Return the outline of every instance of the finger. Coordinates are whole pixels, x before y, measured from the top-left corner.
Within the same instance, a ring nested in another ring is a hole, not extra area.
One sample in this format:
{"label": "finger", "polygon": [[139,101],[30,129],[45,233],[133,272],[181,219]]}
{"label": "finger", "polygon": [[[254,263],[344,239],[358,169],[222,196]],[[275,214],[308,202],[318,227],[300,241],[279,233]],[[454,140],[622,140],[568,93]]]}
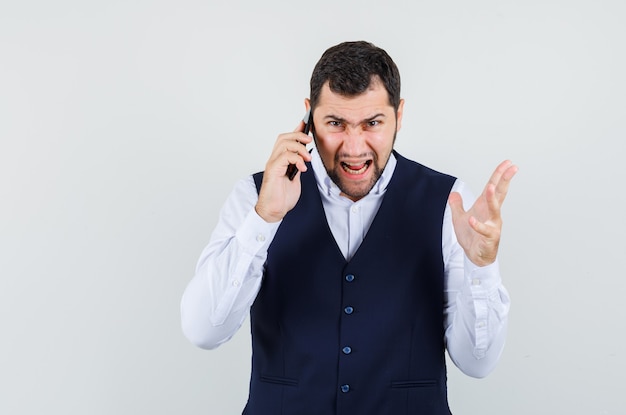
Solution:
{"label": "finger", "polygon": [[501,203],[504,199],[508,191],[508,187],[511,179],[517,170],[517,167],[513,165],[510,160],[505,160],[499,164],[489,179],[484,191],[486,191],[489,185],[494,185],[496,188],[496,195]]}
{"label": "finger", "polygon": [[502,162],[496,167],[496,168],[489,179],[488,183],[493,183],[491,184],[497,185],[501,178],[503,174],[512,163],[510,160],[506,160]]}
{"label": "finger", "polygon": [[473,215],[469,220],[470,227],[480,236],[480,240],[477,244],[471,255],[470,260],[477,265],[484,266],[494,262],[496,260],[500,237],[500,229],[478,221]]}
{"label": "finger", "polygon": [[518,167],[510,163],[502,173],[499,180],[496,184],[495,191],[495,195],[498,200],[501,205],[508,194],[508,190],[512,179],[518,171]]}
{"label": "finger", "polygon": [[277,150],[274,160],[276,164],[285,169],[292,169],[291,166],[295,166],[298,170],[303,172],[307,170],[306,161],[310,161],[312,157],[303,145],[293,142],[288,142],[282,150]]}
{"label": "finger", "polygon": [[279,156],[285,152],[291,152],[299,154],[308,160],[306,145],[312,140],[310,136],[305,135],[304,133],[293,132],[289,133],[281,134],[278,138],[275,144],[274,151],[274,155]]}
{"label": "finger", "polygon": [[310,161],[312,158],[311,154],[308,151],[304,143],[295,142],[297,143],[289,143],[286,147],[285,151],[289,156],[293,154],[294,155],[298,156],[299,159],[306,161]]}
{"label": "finger", "polygon": [[283,140],[294,141],[304,146],[308,145],[312,141],[312,137],[304,133],[304,123],[301,121],[297,128],[291,133],[281,135],[280,138]]}
{"label": "finger", "polygon": [[284,168],[291,164],[298,165],[304,169],[306,169],[303,159],[309,161],[311,157],[305,146],[296,141],[293,137],[287,139],[286,136],[293,136],[293,132],[288,134],[281,135],[275,144],[266,169],[275,169],[278,171]]}
{"label": "finger", "polygon": [[489,182],[485,191],[485,196],[489,213],[489,220],[496,221],[500,221],[501,201],[497,196],[496,186]]}
{"label": "finger", "polygon": [[287,155],[288,166],[289,165],[294,165],[297,167],[298,171],[303,172],[307,170],[307,168],[304,157],[305,155],[308,159],[310,156],[308,152],[305,152],[304,156],[298,153],[291,153]]}
{"label": "finger", "polygon": [[499,241],[500,228],[497,226],[492,226],[480,221],[476,217],[472,216],[469,219],[470,227],[476,232],[484,237],[489,240],[495,241]]}

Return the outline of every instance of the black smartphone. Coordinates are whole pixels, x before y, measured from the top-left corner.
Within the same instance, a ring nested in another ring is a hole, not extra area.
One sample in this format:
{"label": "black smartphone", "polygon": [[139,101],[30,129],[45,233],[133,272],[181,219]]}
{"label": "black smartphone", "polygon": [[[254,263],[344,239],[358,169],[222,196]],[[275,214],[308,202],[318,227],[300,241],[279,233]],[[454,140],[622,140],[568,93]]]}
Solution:
{"label": "black smartphone", "polygon": [[[312,122],[312,119],[310,109],[305,115],[303,119],[303,123],[305,121],[304,134],[309,134]],[[289,179],[289,180],[293,180],[298,171],[296,165],[292,164],[290,164],[287,169],[286,173]]]}

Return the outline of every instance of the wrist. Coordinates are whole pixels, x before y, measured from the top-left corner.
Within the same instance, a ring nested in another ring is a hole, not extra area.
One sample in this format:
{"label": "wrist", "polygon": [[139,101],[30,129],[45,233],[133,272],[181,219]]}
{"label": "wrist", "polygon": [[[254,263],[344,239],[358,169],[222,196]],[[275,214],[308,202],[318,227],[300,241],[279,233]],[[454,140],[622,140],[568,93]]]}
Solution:
{"label": "wrist", "polygon": [[284,215],[281,215],[277,212],[273,212],[267,209],[261,204],[257,203],[254,208],[258,216],[266,222],[269,223],[273,223],[281,221]]}

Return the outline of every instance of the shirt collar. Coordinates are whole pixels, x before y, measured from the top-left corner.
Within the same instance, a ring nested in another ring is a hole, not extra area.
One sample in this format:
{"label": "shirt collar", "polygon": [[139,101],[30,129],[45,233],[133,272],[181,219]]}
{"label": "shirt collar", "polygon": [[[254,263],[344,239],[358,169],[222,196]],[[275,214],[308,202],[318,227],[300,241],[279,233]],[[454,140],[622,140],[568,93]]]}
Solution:
{"label": "shirt collar", "polygon": [[[311,151],[312,158],[311,162],[318,186],[320,190],[329,195],[334,195],[339,196],[340,191],[336,184],[331,180],[327,173],[317,149],[314,146]],[[380,195],[384,193],[393,175],[397,162],[394,153],[392,152],[381,176],[372,189],[369,194]]]}

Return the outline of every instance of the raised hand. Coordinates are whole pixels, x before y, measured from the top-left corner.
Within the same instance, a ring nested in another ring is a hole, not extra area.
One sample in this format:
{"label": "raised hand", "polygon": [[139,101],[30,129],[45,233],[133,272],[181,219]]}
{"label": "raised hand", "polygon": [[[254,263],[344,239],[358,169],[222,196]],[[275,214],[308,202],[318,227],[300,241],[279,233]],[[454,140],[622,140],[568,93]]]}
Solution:
{"label": "raised hand", "polygon": [[[307,170],[305,161],[310,161],[311,157],[306,148],[306,144],[310,143],[312,138],[304,133],[305,124],[302,120],[293,132],[279,135],[269,159],[266,164],[259,198],[255,208],[258,215],[268,222],[276,222],[282,219],[295,205],[299,199],[301,190],[300,175]],[[298,172],[292,181],[287,175],[287,169],[290,164],[297,166]]]}
{"label": "raised hand", "polygon": [[464,250],[467,257],[477,266],[485,266],[494,262],[497,255],[502,226],[501,207],[507,194],[511,180],[519,169],[508,159],[499,165],[493,173],[483,191],[474,204],[467,212],[463,208],[461,195],[455,192],[451,193],[448,202],[451,209],[453,225],[458,242]]}

